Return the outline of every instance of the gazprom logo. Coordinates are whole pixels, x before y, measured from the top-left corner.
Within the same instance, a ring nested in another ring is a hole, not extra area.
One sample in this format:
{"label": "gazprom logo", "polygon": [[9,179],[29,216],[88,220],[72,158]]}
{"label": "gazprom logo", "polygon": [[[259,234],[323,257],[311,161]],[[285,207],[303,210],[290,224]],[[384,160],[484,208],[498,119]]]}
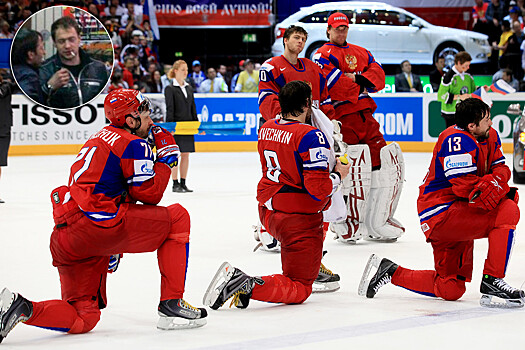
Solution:
{"label": "gazprom logo", "polygon": [[444,170],[446,170],[454,168],[458,168],[467,167],[472,165],[472,158],[470,154],[463,154],[459,155],[453,155],[445,157],[444,162]]}

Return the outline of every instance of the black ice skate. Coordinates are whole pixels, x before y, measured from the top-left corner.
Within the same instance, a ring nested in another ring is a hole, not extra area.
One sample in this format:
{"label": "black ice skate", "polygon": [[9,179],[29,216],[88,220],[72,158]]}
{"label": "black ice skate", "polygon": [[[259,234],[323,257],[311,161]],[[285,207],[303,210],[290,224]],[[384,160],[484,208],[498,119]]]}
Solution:
{"label": "black ice skate", "polygon": [[244,309],[248,306],[255,283],[262,285],[264,281],[258,278],[248,276],[240,270],[231,266],[228,262],[224,262],[220,267],[211,282],[203,298],[203,303],[216,311],[220,307],[229,299],[233,297],[230,307],[234,305],[238,308]]}
{"label": "black ice skate", "polygon": [[[399,266],[386,258],[380,260],[378,256],[374,254],[372,254],[369,259],[364,271],[358,290],[358,295],[365,296],[368,298],[373,298],[380,288],[386,284],[390,283],[392,277]],[[370,280],[368,280],[369,275],[373,267],[377,268],[376,272]]]}
{"label": "black ice skate", "polygon": [[[318,275],[312,286],[312,293],[319,293],[334,292],[340,289],[340,285],[339,285],[338,281],[340,281],[340,276],[334,273],[329,269],[325,267],[323,263],[321,263]],[[323,251],[323,257],[327,252],[328,251]]]}
{"label": "black ice skate", "polygon": [[18,294],[10,292],[6,287],[0,294],[0,343],[18,323],[27,321],[32,315],[33,311],[33,307],[32,303]]}
{"label": "black ice skate", "polygon": [[185,329],[201,327],[207,323],[206,319],[207,311],[203,308],[195,308],[182,299],[170,299],[159,302],[158,313],[160,317],[156,328],[164,330]]}
{"label": "black ice skate", "polygon": [[[520,308],[524,306],[525,300],[525,291],[514,288],[509,285],[502,279],[485,274],[482,279],[480,290],[482,294],[480,301],[480,306],[495,308]],[[497,299],[492,301],[493,297],[501,298],[501,301]]]}

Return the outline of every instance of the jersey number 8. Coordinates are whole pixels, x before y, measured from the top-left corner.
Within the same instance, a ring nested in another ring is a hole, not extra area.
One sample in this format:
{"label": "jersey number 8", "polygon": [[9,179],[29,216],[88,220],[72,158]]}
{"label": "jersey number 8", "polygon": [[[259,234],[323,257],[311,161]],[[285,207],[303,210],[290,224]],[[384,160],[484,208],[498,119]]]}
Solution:
{"label": "jersey number 8", "polygon": [[272,181],[279,183],[279,177],[281,173],[281,168],[279,163],[277,154],[275,151],[265,150],[264,151],[264,155],[266,162],[267,171],[266,173],[266,177]]}

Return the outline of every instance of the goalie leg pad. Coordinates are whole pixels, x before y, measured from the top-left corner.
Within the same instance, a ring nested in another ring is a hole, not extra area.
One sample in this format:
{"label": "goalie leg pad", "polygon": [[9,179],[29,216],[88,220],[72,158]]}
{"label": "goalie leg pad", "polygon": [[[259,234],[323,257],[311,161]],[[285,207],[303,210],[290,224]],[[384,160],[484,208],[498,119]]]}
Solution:
{"label": "goalie leg pad", "polygon": [[270,234],[260,222],[258,224],[253,226],[254,230],[254,238],[258,243],[254,249],[254,253],[259,248],[264,251],[275,252],[281,252],[281,245],[279,241]]}
{"label": "goalie leg pad", "polygon": [[394,142],[382,148],[380,153],[381,159],[381,169],[372,172],[371,188],[366,213],[366,223],[368,234],[365,238],[370,240],[391,242],[394,241],[403,234],[405,230],[401,223],[395,219],[393,217],[397,207],[402,190],[405,176],[405,168],[404,159],[400,148],[398,144]]}
{"label": "goalie leg pad", "polygon": [[349,175],[343,181],[342,191],[346,204],[347,212],[347,216],[345,220],[335,222],[330,225],[331,230],[336,234],[336,239],[342,242],[349,243],[354,243],[362,237],[367,235],[367,229],[365,225],[365,218],[366,202],[369,196],[372,172],[370,152],[368,145],[360,144],[346,146],[345,152],[348,156],[350,167]]}

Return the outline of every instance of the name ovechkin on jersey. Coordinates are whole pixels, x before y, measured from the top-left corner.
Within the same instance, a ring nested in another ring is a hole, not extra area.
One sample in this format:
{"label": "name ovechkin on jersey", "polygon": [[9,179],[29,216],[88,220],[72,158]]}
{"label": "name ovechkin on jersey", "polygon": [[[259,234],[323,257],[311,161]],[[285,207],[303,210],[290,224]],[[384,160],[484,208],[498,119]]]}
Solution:
{"label": "name ovechkin on jersey", "polygon": [[282,143],[287,144],[289,144],[291,138],[293,134],[293,133],[287,131],[270,128],[262,128],[260,131],[259,135],[259,139],[262,140],[273,141]]}

